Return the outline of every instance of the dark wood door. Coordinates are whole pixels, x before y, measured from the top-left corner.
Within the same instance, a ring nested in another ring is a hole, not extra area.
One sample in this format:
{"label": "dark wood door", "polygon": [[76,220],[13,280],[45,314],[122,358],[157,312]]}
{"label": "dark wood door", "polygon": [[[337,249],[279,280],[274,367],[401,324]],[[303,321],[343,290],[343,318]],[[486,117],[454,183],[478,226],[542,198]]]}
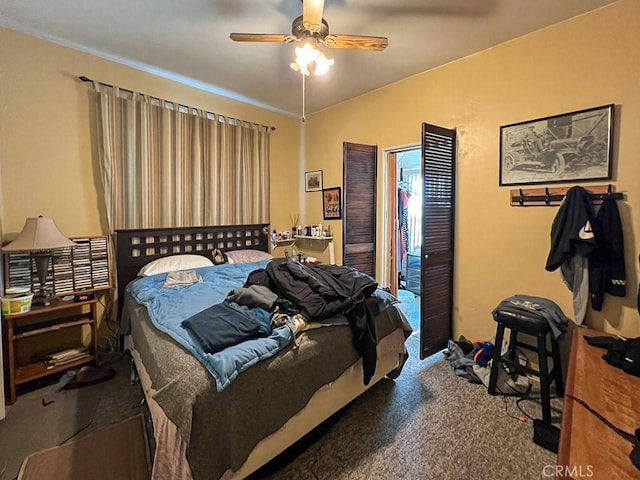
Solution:
{"label": "dark wood door", "polygon": [[343,265],[350,266],[375,278],[376,260],[376,207],[377,177],[377,146],[359,144],[344,142],[343,149]]}
{"label": "dark wood door", "polygon": [[453,286],[454,221],[455,203],[455,177],[456,131],[424,123],[422,130],[423,205],[421,260],[421,320],[420,341],[421,359],[443,349],[451,337]]}

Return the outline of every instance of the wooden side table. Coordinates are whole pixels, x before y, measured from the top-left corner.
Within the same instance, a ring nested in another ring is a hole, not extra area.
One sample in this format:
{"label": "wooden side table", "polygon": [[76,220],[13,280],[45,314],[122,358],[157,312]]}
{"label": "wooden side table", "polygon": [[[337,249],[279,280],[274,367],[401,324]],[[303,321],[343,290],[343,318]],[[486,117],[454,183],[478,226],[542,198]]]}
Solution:
{"label": "wooden side table", "polygon": [[632,434],[636,428],[640,427],[640,379],[608,364],[602,357],[606,350],[589,345],[585,340],[584,336],[605,336],[609,334],[586,328],[576,327],[573,331],[571,350],[564,401],[558,459],[557,478],[576,479],[583,478],[629,480],[640,478],[640,471],[635,468],[629,457],[633,445],[621,437],[607,426],[594,415],[567,395],[572,395],[582,400],[619,428]]}
{"label": "wooden side table", "polygon": [[[97,298],[80,302],[67,302],[61,301],[46,307],[33,307],[31,311],[19,314],[4,315],[3,320],[3,340],[5,348],[5,360],[6,396],[8,404],[14,404],[17,396],[16,387],[28,382],[97,360],[98,345],[97,340]],[[26,338],[83,325],[89,326],[91,333],[91,341],[89,346],[77,345],[87,349],[86,353],[66,363],[59,363],[47,361],[43,356],[41,360],[36,360],[26,364],[19,364],[17,355],[20,341]]]}

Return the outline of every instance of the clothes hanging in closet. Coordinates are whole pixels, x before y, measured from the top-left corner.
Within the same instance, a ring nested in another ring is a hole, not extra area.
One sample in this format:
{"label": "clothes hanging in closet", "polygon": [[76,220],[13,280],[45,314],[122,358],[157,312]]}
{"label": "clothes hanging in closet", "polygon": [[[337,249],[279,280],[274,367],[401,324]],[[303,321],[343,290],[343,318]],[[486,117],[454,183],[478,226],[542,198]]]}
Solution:
{"label": "clothes hanging in closet", "polygon": [[398,239],[400,259],[398,263],[399,269],[405,257],[405,253],[408,251],[409,241],[408,223],[409,209],[409,199],[411,194],[406,183],[407,182],[400,181],[398,185],[398,212],[399,226]]}

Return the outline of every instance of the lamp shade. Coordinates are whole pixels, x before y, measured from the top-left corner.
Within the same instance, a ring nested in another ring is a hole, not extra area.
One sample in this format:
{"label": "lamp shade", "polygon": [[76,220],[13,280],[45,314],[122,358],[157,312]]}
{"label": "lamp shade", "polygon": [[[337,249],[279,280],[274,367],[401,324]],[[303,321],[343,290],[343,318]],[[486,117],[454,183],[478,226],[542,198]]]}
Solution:
{"label": "lamp shade", "polygon": [[27,218],[22,230],[17,238],[2,248],[2,251],[11,252],[44,251],[75,246],[75,243],[62,234],[51,217],[46,217],[41,216]]}

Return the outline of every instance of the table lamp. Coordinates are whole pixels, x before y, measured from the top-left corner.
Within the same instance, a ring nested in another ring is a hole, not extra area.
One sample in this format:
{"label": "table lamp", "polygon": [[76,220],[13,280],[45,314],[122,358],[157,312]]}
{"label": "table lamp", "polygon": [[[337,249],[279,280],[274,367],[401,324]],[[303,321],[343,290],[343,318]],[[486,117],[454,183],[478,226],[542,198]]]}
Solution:
{"label": "table lamp", "polygon": [[37,278],[39,283],[39,291],[34,294],[33,305],[50,305],[51,299],[46,290],[46,279],[50,264],[52,255],[54,250],[73,247],[75,243],[61,233],[54,221],[52,217],[46,217],[41,216],[27,218],[22,230],[17,238],[2,248],[2,252],[27,253],[33,253],[33,257],[35,261]]}

